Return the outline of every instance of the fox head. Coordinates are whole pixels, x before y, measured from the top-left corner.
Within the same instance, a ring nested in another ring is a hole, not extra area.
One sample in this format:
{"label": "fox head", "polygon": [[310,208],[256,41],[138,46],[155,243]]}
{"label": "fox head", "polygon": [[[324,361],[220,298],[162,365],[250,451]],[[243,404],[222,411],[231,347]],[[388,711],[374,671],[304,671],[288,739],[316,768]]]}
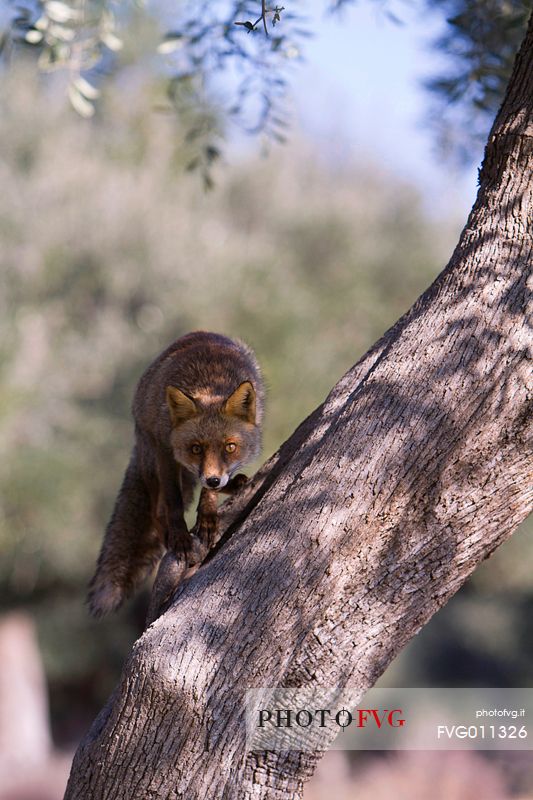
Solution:
{"label": "fox head", "polygon": [[222,400],[205,395],[193,399],[176,387],[168,386],[166,390],[166,399],[172,424],[171,445],[176,461],[194,475],[205,488],[222,489],[243,464],[250,462],[259,454],[261,441],[260,428],[256,421],[256,394],[251,382],[247,381],[240,384],[230,396]]}

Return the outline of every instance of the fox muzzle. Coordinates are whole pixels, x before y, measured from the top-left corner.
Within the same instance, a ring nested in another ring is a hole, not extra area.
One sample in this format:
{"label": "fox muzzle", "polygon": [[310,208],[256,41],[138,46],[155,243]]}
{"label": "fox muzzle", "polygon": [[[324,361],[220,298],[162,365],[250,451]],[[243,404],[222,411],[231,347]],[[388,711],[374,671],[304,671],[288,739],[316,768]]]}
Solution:
{"label": "fox muzzle", "polygon": [[209,488],[215,490],[221,489],[227,485],[230,476],[226,473],[220,476],[214,475],[207,476],[203,475],[200,476],[200,482],[204,488]]}

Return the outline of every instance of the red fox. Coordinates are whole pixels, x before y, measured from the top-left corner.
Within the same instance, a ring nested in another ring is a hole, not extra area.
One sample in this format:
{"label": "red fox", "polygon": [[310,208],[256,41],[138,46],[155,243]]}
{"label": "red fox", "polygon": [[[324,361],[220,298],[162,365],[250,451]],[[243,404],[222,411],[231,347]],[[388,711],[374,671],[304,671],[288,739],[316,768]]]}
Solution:
{"label": "red fox", "polygon": [[[260,369],[253,351],[244,343],[218,334],[199,331],[190,333],[175,341],[155,359],[142,376],[135,391],[132,409],[135,425],[135,443],[105,536],[89,591],[89,609],[97,617],[117,609],[162,557],[165,549],[190,558],[194,541],[186,526],[184,512],[191,501],[195,483],[199,481],[207,496],[218,490],[231,494],[245,482],[246,476],[236,474],[238,469],[260,455],[264,389]],[[203,537],[210,539],[213,524],[207,520]],[[213,501],[205,503],[206,513],[213,510]]]}

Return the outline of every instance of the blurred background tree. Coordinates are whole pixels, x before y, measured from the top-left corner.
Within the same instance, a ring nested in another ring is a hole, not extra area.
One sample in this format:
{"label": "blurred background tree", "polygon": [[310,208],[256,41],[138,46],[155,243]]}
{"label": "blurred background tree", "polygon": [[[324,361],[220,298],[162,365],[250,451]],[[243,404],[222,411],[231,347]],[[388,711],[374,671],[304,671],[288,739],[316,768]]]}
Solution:
{"label": "blurred background tree", "polygon": [[443,59],[442,73],[426,79],[425,86],[430,95],[430,120],[442,150],[460,160],[467,161],[471,159],[474,148],[485,143],[491,125],[501,102],[518,48],[523,38],[533,6],[530,0],[425,0],[429,10],[445,17],[446,23],[442,34],[432,43]]}
{"label": "blurred background tree", "polygon": [[[133,602],[114,619],[94,624],[83,607],[85,589],[129,452],[132,431],[129,410],[133,388],[145,365],[172,339],[196,327],[244,337],[256,350],[269,386],[265,458],[324,397],[336,380],[408,307],[441,269],[458,237],[457,220],[429,217],[414,187],[374,162],[332,164],[327,154],[302,139],[275,150],[270,160],[244,159],[230,171],[216,168],[228,121],[281,138],[286,68],[297,61],[307,29],[290,3],[267,39],[259,23],[254,33],[232,23],[257,19],[255,3],[213,8],[183,3],[179,23],[161,11],[159,27],[136,8],[105,17],[110,7],[95,4],[93,22],[101,33],[93,65],[72,62],[73,39],[61,37],[61,28],[77,31],[79,7],[51,1],[37,7],[9,3],[4,20],[4,56],[9,63],[0,90],[2,268],[0,274],[0,440],[4,457],[0,465],[0,610],[26,607],[35,618],[46,669],[56,743],[74,743],[114,686],[123,660],[144,622],[145,598]],[[500,549],[396,661],[383,680],[395,685],[528,685],[533,677],[531,539],[523,531]],[[433,98],[452,112],[438,117],[464,140],[457,151],[466,152],[472,133],[487,133],[531,4],[516,1],[426,1],[450,16],[439,47],[444,56],[442,76],[430,86]],[[34,60],[50,58],[55,40],[63,70],[45,81]],[[215,176],[217,190],[207,194],[186,167],[199,169],[207,183]],[[65,105],[67,95],[79,116]]]}

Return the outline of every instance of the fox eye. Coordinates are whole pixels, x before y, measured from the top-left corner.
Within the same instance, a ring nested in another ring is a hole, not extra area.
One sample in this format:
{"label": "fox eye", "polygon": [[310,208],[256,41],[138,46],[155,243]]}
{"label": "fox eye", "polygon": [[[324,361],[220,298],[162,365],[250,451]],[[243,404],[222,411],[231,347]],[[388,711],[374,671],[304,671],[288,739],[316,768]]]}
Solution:
{"label": "fox eye", "polygon": [[202,451],[202,449],[200,445],[198,444],[193,444],[190,449],[193,455],[199,455]]}
{"label": "fox eye", "polygon": [[225,451],[229,453],[233,453],[237,449],[237,445],[232,442],[230,442],[225,445]]}

